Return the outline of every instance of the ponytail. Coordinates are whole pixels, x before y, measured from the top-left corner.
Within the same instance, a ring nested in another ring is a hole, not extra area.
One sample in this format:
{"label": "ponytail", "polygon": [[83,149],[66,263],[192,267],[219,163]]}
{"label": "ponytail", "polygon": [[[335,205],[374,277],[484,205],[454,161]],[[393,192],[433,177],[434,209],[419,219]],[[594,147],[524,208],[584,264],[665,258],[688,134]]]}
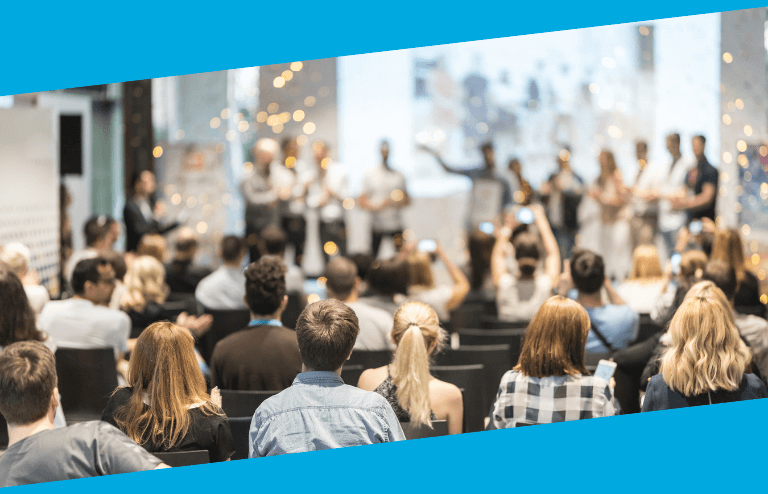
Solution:
{"label": "ponytail", "polygon": [[393,382],[397,388],[396,394],[398,402],[410,415],[412,423],[417,426],[424,425],[432,427],[430,418],[431,410],[429,395],[429,383],[431,378],[429,370],[429,354],[422,330],[416,323],[409,323],[408,327],[399,342],[393,361]]}

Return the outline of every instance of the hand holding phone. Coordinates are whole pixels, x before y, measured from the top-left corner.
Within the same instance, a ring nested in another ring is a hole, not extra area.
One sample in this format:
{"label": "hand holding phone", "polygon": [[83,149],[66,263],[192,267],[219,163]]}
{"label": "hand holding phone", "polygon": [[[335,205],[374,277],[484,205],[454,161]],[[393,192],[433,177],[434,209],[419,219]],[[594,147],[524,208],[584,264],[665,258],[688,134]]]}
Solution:
{"label": "hand holding phone", "polygon": [[594,375],[602,378],[609,382],[613,376],[617,366],[616,362],[614,362],[607,360],[600,360]]}
{"label": "hand holding phone", "polygon": [[533,211],[528,207],[522,207],[515,213],[515,218],[519,223],[529,225],[534,223],[535,217]]}
{"label": "hand holding phone", "polygon": [[436,240],[432,239],[424,239],[419,242],[417,247],[419,251],[429,253],[434,253],[437,248],[437,244]]}

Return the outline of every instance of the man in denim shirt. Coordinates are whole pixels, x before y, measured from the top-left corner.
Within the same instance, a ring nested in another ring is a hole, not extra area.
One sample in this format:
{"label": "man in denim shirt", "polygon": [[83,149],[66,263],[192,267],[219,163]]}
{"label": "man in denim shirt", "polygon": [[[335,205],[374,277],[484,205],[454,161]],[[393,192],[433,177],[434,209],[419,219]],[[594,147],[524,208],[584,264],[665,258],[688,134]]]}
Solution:
{"label": "man in denim shirt", "polygon": [[249,438],[249,458],[405,440],[402,429],[390,405],[381,395],[344,384],[340,376],[342,366],[350,356],[359,332],[358,319],[353,310],[341,302],[333,299],[312,303],[300,314],[296,330],[303,365],[302,371],[294,380],[292,386],[266,401],[257,409],[251,422]]}

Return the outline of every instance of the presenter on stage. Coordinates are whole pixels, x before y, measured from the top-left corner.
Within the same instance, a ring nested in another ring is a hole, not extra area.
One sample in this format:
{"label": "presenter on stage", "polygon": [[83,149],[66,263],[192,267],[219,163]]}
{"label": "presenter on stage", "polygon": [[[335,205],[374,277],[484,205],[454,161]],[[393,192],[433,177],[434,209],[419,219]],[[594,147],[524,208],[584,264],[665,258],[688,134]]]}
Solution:
{"label": "presenter on stage", "polygon": [[157,185],[154,173],[148,170],[143,170],[135,174],[132,180],[134,192],[133,196],[127,200],[123,213],[126,230],[126,252],[135,252],[141,238],[144,234],[164,234],[174,229],[180,225],[179,221],[164,222],[165,207],[163,203],[156,200],[155,193]]}

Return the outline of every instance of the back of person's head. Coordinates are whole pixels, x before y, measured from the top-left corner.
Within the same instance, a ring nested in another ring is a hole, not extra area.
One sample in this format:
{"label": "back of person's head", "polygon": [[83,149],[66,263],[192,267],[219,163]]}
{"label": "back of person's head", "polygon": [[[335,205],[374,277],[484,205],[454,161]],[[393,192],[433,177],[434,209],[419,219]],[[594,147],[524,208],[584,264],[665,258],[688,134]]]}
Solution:
{"label": "back of person's head", "polygon": [[375,261],[375,256],[369,254],[365,254],[360,253],[356,254],[351,254],[346,257],[353,262],[356,266],[358,275],[361,279],[366,279],[368,272],[372,265]]}
{"label": "back of person's head", "polygon": [[515,237],[513,244],[515,251],[515,257],[517,261],[519,270],[522,277],[529,278],[534,275],[541,253],[539,246],[540,242],[538,237],[531,233],[521,233]]}
{"label": "back of person's head", "polygon": [[115,251],[108,251],[101,254],[101,256],[109,262],[113,269],[115,273],[115,278],[122,281],[127,273],[127,265],[123,254]]}
{"label": "back of person's head", "polygon": [[285,231],[276,226],[272,225],[262,230],[260,236],[262,255],[284,256],[287,243],[287,235]]}
{"label": "back of person's head", "polygon": [[730,229],[728,230],[719,230],[715,233],[710,258],[713,260],[720,260],[728,263],[735,270],[738,282],[744,281],[745,273],[745,268],[744,247],[741,233],[736,229]]}
{"label": "back of person's head", "polygon": [[95,258],[85,259],[77,263],[72,274],[71,284],[74,295],[83,295],[85,292],[85,283],[88,282],[95,284],[99,282],[101,278],[99,267],[108,266],[109,262],[104,257],[97,257]]}
{"label": "back of person's head", "polygon": [[34,312],[30,305],[22,283],[16,274],[0,265],[0,348],[16,342],[29,340],[42,341],[44,337],[41,332],[37,330]]}
{"label": "back of person's head", "polygon": [[469,257],[471,274],[470,279],[470,283],[473,290],[478,290],[482,288],[486,279],[490,273],[491,257],[495,241],[494,237],[478,229],[476,229],[470,233],[468,240]]}
{"label": "back of person's head", "polygon": [[708,280],[694,285],[671,320],[668,331],[671,343],[661,360],[661,372],[666,383],[672,388],[686,396],[692,396],[719,390],[736,390],[751,359],[750,351],[742,339],[734,323],[733,312],[721,290]]}
{"label": "back of person's head", "polygon": [[165,268],[158,260],[150,256],[142,256],[135,259],[126,273],[124,280],[125,291],[120,301],[120,305],[123,310],[133,310],[141,313],[145,308],[148,302],[162,304],[165,300],[167,294],[164,286],[165,282]]}
{"label": "back of person's head", "polygon": [[400,307],[395,314],[391,336],[397,347],[394,355],[392,377],[397,389],[397,398],[402,407],[409,412],[412,422],[417,425],[426,424],[431,427],[430,416],[431,407],[429,393],[430,372],[429,374],[430,357],[442,349],[446,340],[446,334],[439,324],[438,316],[432,308],[420,302],[409,302]]}
{"label": "back of person's head", "polygon": [[708,261],[706,254],[702,251],[698,250],[688,250],[681,255],[680,268],[680,277],[692,280],[695,279],[700,278]]}
{"label": "back of person's head", "polygon": [[581,293],[588,294],[593,294],[599,292],[605,281],[605,269],[603,257],[589,250],[583,249],[575,252],[572,256],[570,264],[571,273],[574,285]]}
{"label": "back of person's head", "polygon": [[416,251],[407,256],[408,274],[408,287],[434,288],[435,284],[431,265],[432,261],[429,253]]}
{"label": "back of person's head", "polygon": [[553,296],[543,303],[526,330],[522,351],[517,364],[514,369],[530,377],[545,378],[543,377],[582,374],[588,373],[585,366],[585,347],[591,324],[588,314],[581,304],[561,296]]}
{"label": "back of person's head", "polygon": [[[120,429],[139,444],[161,444],[165,450],[173,448],[184,438],[192,424],[189,412],[190,406],[197,404],[202,412],[208,415],[220,413],[210,402],[210,398],[206,391],[205,379],[199,367],[194,348],[194,338],[188,330],[170,322],[165,321],[151,324],[139,336],[129,362],[128,384],[132,389],[132,395],[128,403],[117,410],[115,419]],[[144,402],[145,394],[149,404]]]}
{"label": "back of person's head", "polygon": [[703,273],[702,280],[713,282],[723,293],[728,300],[734,299],[738,288],[738,281],[736,277],[736,272],[730,264],[721,260],[711,260],[706,266]]}
{"label": "back of person's head", "polygon": [[222,261],[228,264],[239,263],[246,251],[246,245],[242,238],[233,235],[229,235],[222,238],[220,246],[220,253]]}
{"label": "back of person's head", "polygon": [[109,221],[111,219],[107,216],[102,215],[89,218],[85,223],[83,231],[86,245],[93,248],[99,241],[104,240],[109,233],[111,225]]}
{"label": "back of person's head", "polygon": [[0,411],[8,424],[18,426],[31,424],[45,417],[56,405],[53,396],[54,391],[57,387],[57,378],[54,354],[43,343],[36,341],[25,341],[14,343],[4,348],[0,354]]}
{"label": "back of person's head", "polygon": [[31,258],[31,251],[23,244],[14,242],[6,245],[4,247],[0,252],[0,260],[15,274],[20,277],[24,276],[26,274]]}
{"label": "back of person's head", "polygon": [[162,235],[154,234],[144,234],[140,240],[136,252],[138,256],[150,256],[155,258],[162,263],[165,259],[166,253],[166,242]]}
{"label": "back of person's head", "polygon": [[282,260],[273,256],[265,256],[248,266],[245,272],[246,284],[246,302],[252,313],[256,315],[270,315],[276,312],[281,305],[286,294],[286,284],[285,277],[287,269]]}
{"label": "back of person's head", "polygon": [[347,300],[355,287],[357,280],[357,267],[350,259],[342,257],[336,257],[329,262],[326,268],[326,286],[329,296],[338,300],[343,301]]}
{"label": "back of person's head", "polygon": [[381,295],[388,296],[393,296],[397,294],[407,294],[409,278],[409,271],[407,262],[397,258],[393,258],[388,260],[375,260],[368,271],[367,280],[370,287],[376,292]]}
{"label": "back of person's head", "polygon": [[633,251],[633,263],[631,279],[640,280],[650,280],[660,278],[663,274],[657,248],[652,245],[640,245]]}
{"label": "back of person's head", "polygon": [[341,301],[334,299],[330,299],[312,303],[304,309],[298,319],[296,326],[296,332],[302,361],[307,370],[318,371],[335,371],[341,368],[349,357],[359,334],[359,322],[355,312]]}
{"label": "back of person's head", "polygon": [[187,227],[183,227],[179,229],[175,242],[175,252],[174,259],[178,261],[189,261],[193,260],[199,245],[199,238],[191,228]]}

